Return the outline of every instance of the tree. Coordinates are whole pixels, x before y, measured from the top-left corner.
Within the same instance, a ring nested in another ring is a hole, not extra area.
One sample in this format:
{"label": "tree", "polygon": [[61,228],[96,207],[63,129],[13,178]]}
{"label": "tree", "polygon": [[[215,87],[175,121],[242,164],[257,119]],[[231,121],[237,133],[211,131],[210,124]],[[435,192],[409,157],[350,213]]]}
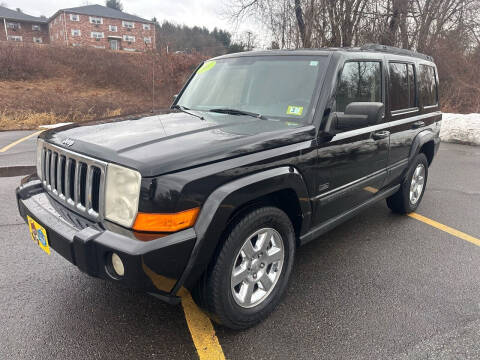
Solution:
{"label": "tree", "polygon": [[123,6],[120,0],[106,0],[106,5],[107,7],[121,11],[123,11]]}

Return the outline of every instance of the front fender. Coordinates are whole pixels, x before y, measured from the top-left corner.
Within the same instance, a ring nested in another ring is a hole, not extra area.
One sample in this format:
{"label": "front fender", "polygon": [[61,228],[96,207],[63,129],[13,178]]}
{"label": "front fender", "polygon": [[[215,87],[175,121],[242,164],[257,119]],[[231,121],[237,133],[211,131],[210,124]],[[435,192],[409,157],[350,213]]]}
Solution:
{"label": "front fender", "polygon": [[209,263],[220,240],[221,235],[225,229],[229,220],[236,210],[248,203],[263,196],[282,190],[293,190],[298,198],[303,219],[301,232],[305,232],[310,223],[311,209],[307,188],[302,176],[295,167],[285,166],[256,173],[223,185],[213,192],[205,201],[194,228],[197,235],[197,239],[189,261],[182,277],[174,288],[173,292],[178,291],[182,285],[190,286],[197,280]]}

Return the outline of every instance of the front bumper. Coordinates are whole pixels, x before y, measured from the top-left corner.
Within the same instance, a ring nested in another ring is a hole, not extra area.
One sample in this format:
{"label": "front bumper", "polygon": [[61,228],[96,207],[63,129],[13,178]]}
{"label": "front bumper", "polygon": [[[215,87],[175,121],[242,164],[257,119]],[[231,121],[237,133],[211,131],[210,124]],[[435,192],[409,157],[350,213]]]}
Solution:
{"label": "front bumper", "polygon": [[[84,272],[92,276],[114,281],[131,288],[147,292],[170,303],[178,303],[179,299],[173,290],[180,287],[177,283],[184,271],[196,240],[196,234],[193,228],[164,236],[148,234],[149,241],[144,241],[137,239],[142,237],[130,231],[110,223],[92,223],[67,209],[50,197],[44,190],[39,180],[35,177],[26,180],[16,191],[18,207],[20,214],[26,222],[27,215],[34,219],[46,229],[50,247]],[[112,252],[118,253],[125,267],[125,276],[117,277],[111,269],[110,258]]]}

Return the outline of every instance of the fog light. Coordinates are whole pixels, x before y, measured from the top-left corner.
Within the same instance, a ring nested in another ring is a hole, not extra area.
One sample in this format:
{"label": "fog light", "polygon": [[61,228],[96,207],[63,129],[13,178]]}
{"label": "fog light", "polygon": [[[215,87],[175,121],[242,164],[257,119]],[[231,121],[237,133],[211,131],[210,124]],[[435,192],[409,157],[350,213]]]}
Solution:
{"label": "fog light", "polygon": [[124,276],[125,271],[123,262],[122,261],[119,255],[115,253],[112,253],[111,258],[111,260],[112,266],[115,272],[118,276]]}

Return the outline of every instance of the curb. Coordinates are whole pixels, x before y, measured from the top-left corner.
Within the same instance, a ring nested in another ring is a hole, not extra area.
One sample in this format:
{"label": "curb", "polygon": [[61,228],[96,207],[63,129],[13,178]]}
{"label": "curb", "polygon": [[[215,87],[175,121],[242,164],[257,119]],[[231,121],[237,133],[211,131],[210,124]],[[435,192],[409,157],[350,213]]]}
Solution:
{"label": "curb", "polygon": [[17,176],[28,175],[36,172],[36,166],[11,166],[7,167],[0,167],[0,177],[13,177]]}

